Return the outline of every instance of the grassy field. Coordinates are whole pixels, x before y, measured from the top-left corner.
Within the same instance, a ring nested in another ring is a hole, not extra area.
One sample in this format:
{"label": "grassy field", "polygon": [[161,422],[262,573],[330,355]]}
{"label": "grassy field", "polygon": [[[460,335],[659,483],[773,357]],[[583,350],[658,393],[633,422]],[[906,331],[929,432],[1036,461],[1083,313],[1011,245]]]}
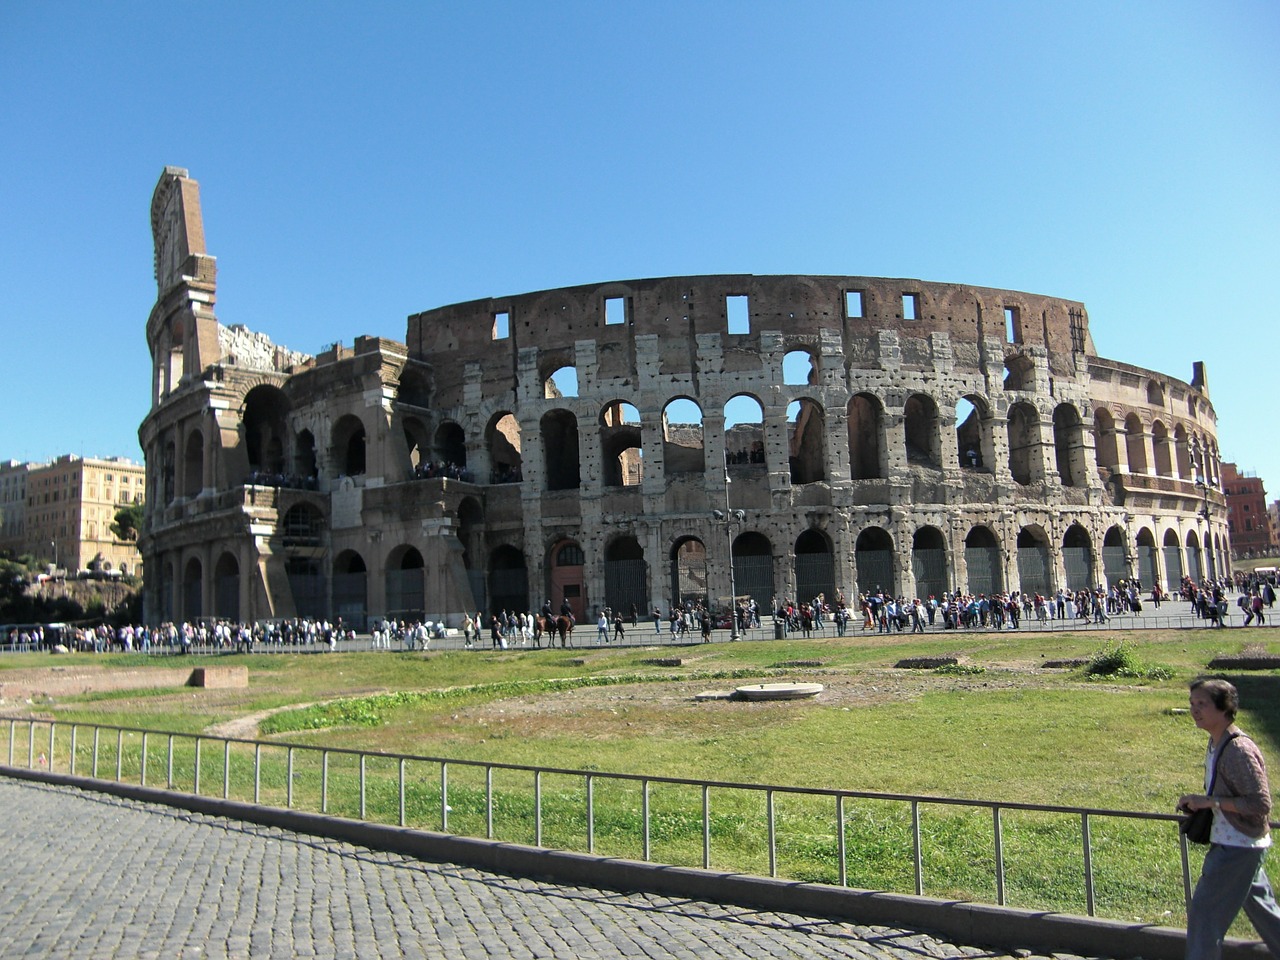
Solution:
{"label": "grassy field", "polygon": [[[396,654],[234,656],[217,661],[249,667],[247,691],[172,689],[92,693],[3,704],[2,713],[191,733],[213,732],[337,748],[617,773],[1169,813],[1178,795],[1198,788],[1205,740],[1184,712],[1187,685],[1216,655],[1241,653],[1245,642],[1271,653],[1270,631],[1134,632],[1127,661],[1159,670],[1105,680],[1090,679],[1082,667],[1045,668],[1047,661],[1086,660],[1125,639],[1097,634],[967,634],[875,636],[702,645],[692,647]],[[1182,918],[1180,877],[1169,825],[1101,819],[1092,829],[1100,914],[1176,923]],[[1003,826],[1010,903],[1083,912],[1079,818],[1007,811]],[[926,894],[994,899],[990,813],[924,806]],[[857,801],[845,810],[850,884],[911,892],[910,806],[903,803]],[[779,797],[779,872],[786,877],[835,881],[838,826],[826,801]],[[768,873],[761,793],[717,791],[711,827],[716,866]],[[702,843],[698,789],[662,786],[650,796],[654,860],[700,864]],[[597,853],[640,856],[639,787],[597,780],[594,837]],[[1241,725],[1280,763],[1280,672],[1228,674],[1242,693]],[[549,777],[543,785],[544,844],[583,849],[587,830],[582,779]],[[785,703],[696,701],[698,692],[778,678],[821,681],[826,689],[816,700]],[[526,777],[498,772],[495,835],[532,842],[532,788]],[[452,766],[449,830],[485,834],[484,772]],[[442,805],[438,768],[416,763],[406,785],[406,822],[439,828]],[[365,815],[395,822],[398,815],[397,761],[370,760]],[[359,815],[355,762],[333,756],[327,780],[330,812]],[[62,672],[171,667],[173,658],[74,656],[56,661]],[[295,803],[319,807],[321,772],[299,758],[294,770]],[[33,654],[0,658],[0,683],[24,682],[51,661]],[[275,803],[286,791],[282,751],[269,752],[257,789]],[[948,672],[894,668],[903,657],[960,655],[964,668]],[[237,750],[229,794],[252,798],[251,762]],[[202,784],[220,784],[224,756],[201,758]],[[136,776],[142,759],[134,736],[119,760],[127,776]],[[146,760],[149,773],[164,765],[153,735]],[[178,768],[192,771],[191,747],[180,744]],[[100,761],[113,772],[112,743]],[[679,656],[678,667],[651,662]]]}

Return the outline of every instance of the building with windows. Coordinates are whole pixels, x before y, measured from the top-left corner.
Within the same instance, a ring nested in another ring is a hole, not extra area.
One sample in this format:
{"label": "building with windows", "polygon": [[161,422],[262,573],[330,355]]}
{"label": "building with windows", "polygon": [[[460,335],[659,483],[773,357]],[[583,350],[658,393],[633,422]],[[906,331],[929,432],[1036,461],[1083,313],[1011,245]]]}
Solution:
{"label": "building with windows", "polygon": [[1223,462],[1222,467],[1223,490],[1226,498],[1227,516],[1234,558],[1250,558],[1270,555],[1273,548],[1273,539],[1263,480],[1253,473],[1240,471],[1235,463]]}
{"label": "building with windows", "polygon": [[[92,569],[141,576],[141,555],[134,539],[120,539],[111,531],[117,511],[125,505],[143,505],[145,493],[145,469],[142,464],[123,458],[87,458],[69,454],[47,463],[19,463],[12,461],[0,466],[0,503],[5,511],[6,538],[2,548],[11,556],[29,554],[69,572]],[[20,501],[8,494],[22,492]]]}
{"label": "building with windows", "polygon": [[204,249],[198,186],[183,169],[166,168],[152,199],[157,299],[146,326],[153,363],[151,410],[139,428],[147,465],[146,606],[148,618],[338,616],[359,626],[384,616],[458,620],[463,610],[535,609],[548,599],[590,618],[598,607],[642,611],[696,599],[723,606],[732,592],[760,602],[881,590],[906,596],[1089,587],[1134,576],[1168,585],[1225,573],[1229,547],[1213,408],[1201,363],[1189,382],[1096,355],[1082,303],[1014,291],[904,279],[822,276],[691,276],[612,282],[460,303],[411,315],[403,342],[367,335],[308,357],[215,318],[216,264]]}

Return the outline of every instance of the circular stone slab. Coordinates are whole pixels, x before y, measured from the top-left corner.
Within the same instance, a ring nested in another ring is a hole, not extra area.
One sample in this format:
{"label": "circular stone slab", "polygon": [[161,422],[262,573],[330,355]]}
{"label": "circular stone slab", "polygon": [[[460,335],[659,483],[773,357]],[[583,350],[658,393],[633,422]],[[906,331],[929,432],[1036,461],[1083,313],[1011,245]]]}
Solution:
{"label": "circular stone slab", "polygon": [[737,696],[750,700],[789,700],[806,698],[815,696],[823,691],[823,685],[818,683],[765,683],[737,687],[735,691]]}
{"label": "circular stone slab", "polygon": [[726,700],[731,698],[735,692],[728,690],[709,690],[696,694],[694,699],[699,701],[714,700]]}

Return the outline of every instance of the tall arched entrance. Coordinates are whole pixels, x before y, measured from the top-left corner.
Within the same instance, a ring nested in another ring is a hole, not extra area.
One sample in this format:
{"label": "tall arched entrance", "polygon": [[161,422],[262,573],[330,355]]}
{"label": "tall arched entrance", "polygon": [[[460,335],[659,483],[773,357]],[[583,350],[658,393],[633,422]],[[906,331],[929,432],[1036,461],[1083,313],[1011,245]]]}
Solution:
{"label": "tall arched entrance", "polygon": [[881,592],[893,593],[895,586],[894,555],[892,539],[887,531],[878,527],[870,527],[860,532],[855,545],[855,566],[859,592],[869,595]]}
{"label": "tall arched entrance", "polygon": [[605,604],[614,611],[628,615],[633,605],[641,614],[647,609],[648,601],[647,566],[641,545],[634,536],[621,536],[610,542],[605,549]]}
{"label": "tall arched entrance", "polygon": [[965,538],[965,564],[967,572],[967,586],[969,593],[990,595],[1003,592],[1003,578],[999,545],[994,533],[986,526],[974,526]]}
{"label": "tall arched entrance", "polygon": [[556,543],[550,551],[549,581],[550,595],[545,598],[551,601],[554,612],[558,613],[563,602],[567,599],[576,621],[582,621],[586,616],[586,599],[584,576],[585,553],[576,541],[563,540]]}
{"label": "tall arched entrance", "polygon": [[[686,537],[681,539],[672,547],[670,561],[670,596],[676,604],[697,603],[707,604],[713,589],[708,582],[707,555],[705,546],[701,540],[695,537]],[[714,592],[719,593],[721,586],[717,584]],[[723,585],[727,595],[728,583]]]}
{"label": "tall arched entrance", "polygon": [[800,535],[795,543],[795,575],[797,600],[801,602],[812,600],[820,595],[829,603],[833,603],[836,592],[832,546],[825,534],[811,528]]}
{"label": "tall arched entrance", "polygon": [[421,553],[413,546],[400,546],[389,555],[386,572],[386,615],[390,618],[407,622],[421,621],[424,616],[425,564]]}

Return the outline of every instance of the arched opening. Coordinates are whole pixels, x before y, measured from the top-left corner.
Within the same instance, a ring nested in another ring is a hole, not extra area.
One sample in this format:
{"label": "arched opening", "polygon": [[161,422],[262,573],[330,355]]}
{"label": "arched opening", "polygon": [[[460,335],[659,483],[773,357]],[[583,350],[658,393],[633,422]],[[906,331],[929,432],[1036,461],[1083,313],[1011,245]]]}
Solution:
{"label": "arched opening", "polygon": [[425,594],[425,566],[423,557],[417,548],[407,545],[397,546],[388,556],[385,574],[386,616],[391,619],[408,622],[424,620]]}
{"label": "arched opening", "polygon": [[696,473],[701,474],[705,472],[705,454],[702,413],[697,403],[687,398],[678,398],[668,402],[662,413],[664,470],[667,475],[682,473]]}
{"label": "arched opening", "polygon": [[1094,415],[1094,430],[1096,457],[1099,467],[1115,470],[1119,466],[1118,437],[1115,422],[1110,412],[1104,408],[1097,408]]}
{"label": "arched opening", "polygon": [[959,464],[962,469],[979,470],[989,473],[994,462],[994,446],[990,408],[985,399],[976,395],[967,395],[959,400],[956,405],[957,445]]}
{"label": "arched opening", "polygon": [[1020,485],[1028,485],[1040,478],[1041,469],[1039,416],[1034,406],[1024,401],[1010,406],[1008,417],[1009,467],[1013,480]]}
{"label": "arched opening", "polygon": [[279,388],[267,385],[260,385],[250,390],[246,396],[241,420],[248,463],[251,474],[275,475],[284,473],[286,469],[286,456],[285,443],[288,436],[286,422],[291,406],[287,397]]}
{"label": "arched opening", "polygon": [[358,417],[348,414],[340,418],[334,426],[332,436],[333,452],[332,461],[337,465],[340,475],[351,477],[363,475],[366,471],[366,433],[364,424]]}
{"label": "arched opening", "polygon": [[190,497],[198,495],[204,487],[203,476],[204,461],[203,434],[198,430],[193,430],[187,438],[183,463],[183,490],[184,496]]}
{"label": "arched opening", "polygon": [[1106,531],[1102,550],[1104,574],[1108,587],[1113,586],[1120,581],[1128,578],[1128,572],[1129,562],[1127,548],[1127,539],[1123,528],[1114,525]]}
{"label": "arched opening", "polygon": [[1136,539],[1138,567],[1138,576],[1140,583],[1148,587],[1158,584],[1159,567],[1157,558],[1158,554],[1153,533],[1147,528],[1143,528],[1138,533]]}
{"label": "arched opening", "polygon": [[855,567],[859,591],[868,595],[884,592],[893,593],[895,584],[894,553],[892,538],[886,530],[878,527],[869,527],[860,533],[855,544]]}
{"label": "arched opening", "polygon": [[935,468],[939,468],[941,464],[941,449],[940,420],[937,406],[931,397],[923,394],[915,394],[908,398],[904,408],[904,427],[908,463]]}
{"label": "arched opening", "polygon": [[726,462],[729,467],[749,467],[764,468],[766,464],[763,407],[756,398],[748,395],[736,395],[724,405]]}
{"label": "arched opening", "polygon": [[670,596],[675,604],[699,603],[707,606],[710,598],[710,586],[708,580],[707,552],[704,543],[696,537],[683,537],[676,541],[671,550],[670,559]]}
{"label": "arched opening", "polygon": [[314,435],[310,431],[304,429],[298,433],[295,444],[294,465],[294,472],[305,488],[314,489],[318,475],[318,468]]}
{"label": "arched opening", "polygon": [[801,386],[818,384],[818,366],[814,355],[804,349],[790,350],[784,355],[782,368],[784,385],[796,385]]}
{"label": "arched opening", "polygon": [[789,461],[792,484],[803,484],[826,480],[825,461],[825,416],[822,407],[811,399],[805,398],[789,403],[787,410],[789,441]]}
{"label": "arched opening", "polygon": [[423,409],[429,409],[431,405],[431,379],[427,370],[419,368],[413,361],[409,361],[401,372],[396,394],[396,402]]}
{"label": "arched opening", "polygon": [[544,399],[572,398],[578,397],[578,379],[576,368],[572,366],[562,366],[551,373],[544,381]]}
{"label": "arched opening", "polygon": [[1093,572],[1092,540],[1087,531],[1080,524],[1072,524],[1065,533],[1062,546],[1063,562],[1067,588],[1075,591],[1092,589],[1095,583]]}
{"label": "arched opening", "polygon": [[1155,469],[1156,475],[1168,477],[1172,475],[1172,459],[1167,426],[1157,419],[1152,426],[1152,441]]}
{"label": "arched opening", "polygon": [[577,421],[574,414],[564,409],[556,409],[544,414],[540,423],[546,469],[546,489],[550,491],[579,489],[581,482],[579,444]]}
{"label": "arched opening", "polygon": [[1180,591],[1184,571],[1181,546],[1176,531],[1171,528],[1165,532],[1163,555],[1165,574],[1165,589],[1174,594]]}
{"label": "arched opening", "polygon": [[224,552],[217,561],[214,572],[214,608],[213,615],[218,618],[234,621],[240,621],[240,569],[238,559],[229,552]]}
{"label": "arched opening", "polygon": [[1186,540],[1186,550],[1188,575],[1194,583],[1198,584],[1204,579],[1204,569],[1201,556],[1199,536],[1195,530],[1187,531]]}
{"label": "arched opening", "polygon": [[735,586],[738,598],[751,597],[762,611],[770,609],[775,590],[773,572],[774,561],[771,543],[767,537],[757,532],[742,532],[733,542],[733,565]]}
{"label": "arched opening", "polygon": [[913,536],[912,566],[915,583],[915,596],[924,599],[930,596],[939,597],[949,589],[949,579],[946,558],[946,544],[942,532],[935,527],[925,526],[918,529]]}
{"label": "arched opening", "polygon": [[826,603],[834,602],[836,591],[833,549],[829,538],[821,531],[810,529],[800,534],[795,543],[795,565],[796,599],[801,602],[810,601],[821,596]]}
{"label": "arched opening", "polygon": [[1178,424],[1174,431],[1174,450],[1177,475],[1184,479],[1192,479],[1194,476],[1188,432],[1182,424]]}
{"label": "arched opening", "polygon": [[1135,414],[1129,414],[1126,418],[1124,423],[1126,435],[1126,448],[1129,472],[1136,474],[1144,474],[1148,472],[1148,460],[1147,456],[1144,430],[1140,418]]}
{"label": "arched opening", "polygon": [[642,431],[639,412],[634,405],[621,401],[613,401],[602,410],[600,420],[600,438],[602,457],[602,482],[605,487],[616,487],[639,486],[643,480],[643,454]]}
{"label": "arched opening", "polygon": [[1035,372],[1034,363],[1028,356],[1016,355],[1005,359],[1005,377],[1003,383],[1004,392],[1029,391],[1034,389],[1035,379]]}
{"label": "arched opening", "polygon": [[997,538],[989,528],[984,526],[974,526],[965,538],[965,563],[967,571],[967,588],[969,593],[991,595],[1003,592],[1003,573],[999,546]]}
{"label": "arched opening", "polygon": [[527,564],[523,553],[512,545],[502,545],[493,550],[490,556],[489,583],[489,613],[491,617],[504,611],[513,612],[527,612],[530,608],[528,592]]}
{"label": "arched opening", "polygon": [[280,533],[284,536],[284,546],[312,546],[317,545],[324,529],[324,518],[319,509],[312,503],[295,503],[286,511],[280,523]]}
{"label": "arched opening", "polygon": [[403,432],[406,446],[408,450],[410,467],[413,474],[420,477],[425,475],[428,465],[431,461],[429,447],[427,426],[423,420],[415,416],[411,416],[403,418]]}
{"label": "arched opening", "polygon": [[1017,560],[1020,588],[1021,592],[1049,596],[1054,592],[1048,541],[1044,531],[1038,527],[1023,527],[1020,531],[1017,540]]}
{"label": "arched opening", "polygon": [[552,601],[553,611],[558,612],[567,600],[576,621],[581,621],[587,616],[584,573],[585,557],[581,547],[576,541],[562,540],[554,544],[550,552],[549,576],[550,580],[550,593],[548,599]]}
{"label": "arched opening", "polygon": [[883,408],[879,400],[871,394],[859,393],[850,400],[847,411],[848,419],[849,452],[851,479],[858,480],[883,478],[885,474],[881,456],[883,423]]}
{"label": "arched opening", "polygon": [[1162,385],[1155,381],[1149,381],[1147,385],[1147,401],[1149,405],[1156,407],[1163,407],[1165,403],[1165,395]]}
{"label": "arched opening", "polygon": [[176,447],[174,442],[170,440],[163,445],[161,456],[161,482],[163,499],[166,504],[172,503],[176,496]]}
{"label": "arched opening", "polygon": [[615,538],[606,545],[604,566],[605,580],[605,604],[614,611],[628,614],[633,606],[639,611],[647,610],[648,603],[647,565],[644,558],[643,548],[634,536],[624,535]]}
{"label": "arched opening", "polygon": [[328,602],[326,585],[319,558],[308,551],[300,555],[290,554],[286,556],[285,571],[297,616],[310,618],[321,619],[328,616]]}
{"label": "arched opening", "polygon": [[367,568],[363,557],[355,551],[347,550],[339,554],[334,562],[332,581],[334,616],[347,628],[363,631],[366,627],[367,611]]}
{"label": "arched opening", "polygon": [[513,482],[519,482],[522,478],[521,432],[518,420],[509,412],[503,412],[492,418],[485,430],[485,440],[489,453],[491,471],[490,482],[495,484]]}
{"label": "arched opening", "polygon": [[1080,416],[1074,405],[1067,403],[1061,403],[1053,411],[1053,426],[1056,466],[1061,484],[1066,487],[1081,486],[1085,481],[1083,432]]}
{"label": "arched opening", "polygon": [[182,587],[182,606],[181,617],[188,622],[195,622],[203,616],[202,601],[202,565],[198,558],[193,557],[188,560],[184,568]]}
{"label": "arched opening", "polygon": [[436,430],[433,445],[436,459],[448,468],[464,469],[467,465],[467,450],[464,430],[458,423],[447,421],[440,424]]}
{"label": "arched opening", "polygon": [[1207,576],[1212,579],[1216,579],[1219,575],[1217,556],[1219,556],[1220,540],[1215,536],[1210,536],[1207,532],[1204,541]]}

